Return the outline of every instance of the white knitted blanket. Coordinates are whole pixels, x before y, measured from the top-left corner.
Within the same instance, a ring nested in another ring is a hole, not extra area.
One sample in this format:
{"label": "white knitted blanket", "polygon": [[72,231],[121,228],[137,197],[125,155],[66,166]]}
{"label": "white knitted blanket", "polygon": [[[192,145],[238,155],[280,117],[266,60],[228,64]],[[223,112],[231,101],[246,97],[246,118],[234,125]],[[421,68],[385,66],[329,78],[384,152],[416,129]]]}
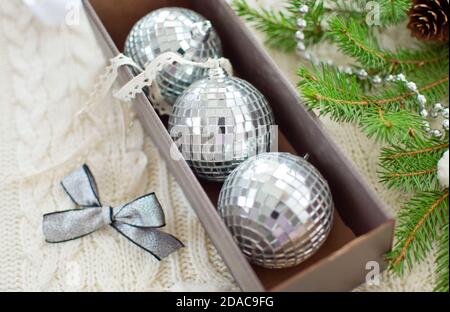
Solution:
{"label": "white knitted blanket", "polygon": [[[76,116],[106,63],[85,15],[81,16],[80,25],[52,27],[41,24],[19,0],[0,1],[0,185],[1,212],[0,225],[0,291],[99,291],[232,290],[236,288],[226,268],[208,239],[203,229],[180,189],[168,172],[156,149],[143,133],[141,126],[137,121],[124,138],[121,114],[131,118],[131,106],[118,103],[111,95],[96,107],[95,120],[84,119],[78,122]],[[91,168],[97,181],[103,202],[113,205],[124,203],[152,191],[156,192],[165,210],[167,225],[164,230],[178,237],[187,246],[160,263],[109,227],[83,238],[60,244],[46,244],[42,232],[42,214],[49,212],[74,208],[58,182],[75,168],[86,162]]]}
{"label": "white knitted blanket", "polygon": [[[124,132],[121,115],[125,115],[127,120],[134,120],[131,108],[109,96],[99,104],[93,118],[76,119],[77,113],[86,101],[94,83],[107,62],[102,55],[86,17],[83,12],[79,25],[52,27],[41,24],[19,0],[0,1],[0,215],[0,291],[192,291],[237,290],[236,286],[176,182],[169,174],[156,149],[144,134],[139,122],[135,122],[129,131]],[[112,205],[126,202],[151,191],[156,192],[166,212],[167,226],[164,230],[180,238],[187,246],[161,263],[157,261],[108,227],[84,238],[61,244],[46,244],[41,229],[43,213],[73,208],[70,200],[61,189],[59,181],[81,163],[88,163],[97,179],[102,200]],[[338,125],[324,119],[325,125],[393,212],[399,208],[401,196],[388,191],[377,183],[376,164],[379,147],[375,145],[351,125]],[[384,274],[379,286],[359,289],[388,291],[411,290],[429,291],[433,285],[428,278],[433,267],[431,257],[404,278]],[[292,64],[298,62],[295,58],[271,51],[274,58],[286,74],[296,82]]]}

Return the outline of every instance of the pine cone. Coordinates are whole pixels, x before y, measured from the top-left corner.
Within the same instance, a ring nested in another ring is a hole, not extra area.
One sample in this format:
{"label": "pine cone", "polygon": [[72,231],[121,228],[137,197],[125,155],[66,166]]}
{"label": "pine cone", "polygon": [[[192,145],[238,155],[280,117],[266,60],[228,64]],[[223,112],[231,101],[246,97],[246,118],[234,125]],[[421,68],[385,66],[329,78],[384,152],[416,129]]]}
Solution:
{"label": "pine cone", "polygon": [[412,35],[422,41],[448,41],[449,37],[448,21],[449,15],[449,0],[413,0],[413,5],[409,12],[410,22],[409,20],[408,28],[412,31]]}

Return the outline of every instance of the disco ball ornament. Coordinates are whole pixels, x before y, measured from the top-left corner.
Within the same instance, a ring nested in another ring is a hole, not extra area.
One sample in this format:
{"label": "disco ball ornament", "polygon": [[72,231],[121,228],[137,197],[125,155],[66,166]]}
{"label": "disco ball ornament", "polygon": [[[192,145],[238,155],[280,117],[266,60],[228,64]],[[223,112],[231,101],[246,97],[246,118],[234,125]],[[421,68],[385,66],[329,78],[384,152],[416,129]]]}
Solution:
{"label": "disco ball ornament", "polygon": [[[161,8],[150,13],[138,21],[132,29],[126,40],[124,54],[132,58],[142,69],[161,54],[167,52],[179,53],[187,60],[197,62],[203,62],[211,58],[222,58],[222,49],[220,39],[209,21],[195,12],[184,8]],[[178,97],[194,82],[206,76],[206,69],[195,66],[184,65],[174,62],[165,66],[161,72],[157,75],[155,83],[150,87],[148,96],[154,107],[162,114],[169,114],[173,105]]]}
{"label": "disco ball ornament", "polygon": [[199,178],[214,181],[222,181],[241,163],[250,157],[265,152],[270,152],[275,141],[274,120],[272,111],[266,99],[256,88],[246,81],[229,75],[222,67],[208,70],[208,77],[195,83],[182,94],[175,104],[169,119],[169,132],[187,162]]}
{"label": "disco ball ornament", "polygon": [[251,262],[267,268],[285,268],[294,266],[299,264],[314,254],[325,241],[331,229],[333,220],[333,202],[328,184],[316,168],[304,159],[287,153],[267,153],[252,157],[236,168],[226,180],[221,191],[218,205],[220,214],[242,251]]}

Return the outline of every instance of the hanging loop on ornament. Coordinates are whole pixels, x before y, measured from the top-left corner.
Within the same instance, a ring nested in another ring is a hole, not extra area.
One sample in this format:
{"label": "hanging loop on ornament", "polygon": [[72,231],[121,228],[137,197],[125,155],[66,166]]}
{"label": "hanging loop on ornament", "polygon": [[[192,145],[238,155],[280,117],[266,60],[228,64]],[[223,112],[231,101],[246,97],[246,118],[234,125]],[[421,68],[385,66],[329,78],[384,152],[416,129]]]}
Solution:
{"label": "hanging loop on ornament", "polygon": [[[77,113],[76,111],[75,117],[76,127],[78,127],[84,117],[91,120],[92,124],[98,131],[100,136],[103,128],[97,125],[96,117],[91,114],[91,112],[106,96],[109,93],[117,79],[119,69],[123,66],[130,66],[141,72],[143,70],[132,59],[122,54],[119,54],[110,60],[110,64],[106,67],[104,72],[100,76],[89,96],[87,101]],[[126,133],[125,116],[121,112],[120,119],[122,123],[122,133],[123,141],[122,145],[125,152],[126,150]]]}
{"label": "hanging loop on ornament", "polygon": [[189,65],[207,69],[223,68],[229,75],[233,74],[232,66],[229,60],[225,58],[209,59],[205,62],[195,62],[187,60],[177,53],[167,52],[160,55],[147,65],[145,69],[126,84],[117,92],[113,95],[117,98],[123,101],[129,102],[137,96],[135,95],[142,93],[145,87],[150,87],[155,80],[157,75],[163,68],[165,66],[175,62],[185,65]]}
{"label": "hanging loop on ornament", "polygon": [[110,60],[110,65],[106,67],[105,71],[101,75],[98,81],[94,86],[93,91],[91,92],[87,101],[83,106],[76,114],[77,121],[78,120],[105,97],[109,91],[110,91],[118,76],[118,70],[123,66],[132,66],[137,70],[142,72],[142,69],[130,58],[122,54],[118,54],[118,55]]}
{"label": "hanging loop on ornament", "polygon": [[[178,62],[184,65],[192,65],[207,69],[222,68],[231,76],[233,72],[231,64],[228,59],[223,58],[217,59],[210,59],[203,63],[192,62],[186,60],[180,55],[176,53],[168,52],[162,54],[149,64],[143,69],[130,58],[122,54],[119,54],[110,60],[110,64],[106,67],[105,71],[101,74],[90,95],[87,101],[75,115],[78,123],[82,121],[82,117],[86,117],[91,120],[94,125],[96,124],[96,118],[90,114],[93,108],[101,102],[111,90],[117,79],[119,69],[123,66],[130,66],[136,69],[140,73],[121,88],[114,96],[123,101],[130,101],[139,93],[143,92],[143,88],[152,84],[155,79],[156,75],[164,66],[173,62]],[[127,126],[123,114],[121,117],[123,134],[123,147],[126,151],[126,144]]]}

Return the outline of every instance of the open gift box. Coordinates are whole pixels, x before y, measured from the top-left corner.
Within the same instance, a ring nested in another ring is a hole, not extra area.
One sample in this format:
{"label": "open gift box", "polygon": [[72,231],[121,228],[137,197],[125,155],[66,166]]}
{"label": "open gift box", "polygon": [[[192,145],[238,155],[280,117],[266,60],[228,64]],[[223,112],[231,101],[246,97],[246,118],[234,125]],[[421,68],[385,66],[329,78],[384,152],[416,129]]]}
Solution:
{"label": "open gift box", "polygon": [[[386,214],[379,200],[324,130],[317,118],[302,105],[296,90],[280,71],[243,23],[224,0],[84,0],[85,8],[108,58],[116,56],[122,50],[127,36],[135,22],[154,9],[170,6],[187,7],[198,12],[211,21],[222,39],[225,55],[231,62],[237,75],[250,82],[266,96],[273,110],[279,129],[279,150],[299,155],[310,154],[309,161],[318,168],[327,180],[331,188],[335,205],[335,222],[327,240],[317,253],[300,265],[286,269],[266,269],[250,264],[239,249],[216,210],[217,200],[221,185],[217,183],[198,180],[185,161],[172,159],[170,152],[173,142],[166,129],[167,119],[159,117],[145,96],[139,95],[134,102],[135,109],[147,133],[158,148],[172,174],[177,180],[204,227],[241,289],[245,291],[349,291],[366,280],[366,275],[376,268],[371,261],[377,262],[382,269],[384,265],[384,254],[392,248],[394,225],[392,217]],[[121,68],[120,79],[123,84],[134,76],[129,69]]]}

